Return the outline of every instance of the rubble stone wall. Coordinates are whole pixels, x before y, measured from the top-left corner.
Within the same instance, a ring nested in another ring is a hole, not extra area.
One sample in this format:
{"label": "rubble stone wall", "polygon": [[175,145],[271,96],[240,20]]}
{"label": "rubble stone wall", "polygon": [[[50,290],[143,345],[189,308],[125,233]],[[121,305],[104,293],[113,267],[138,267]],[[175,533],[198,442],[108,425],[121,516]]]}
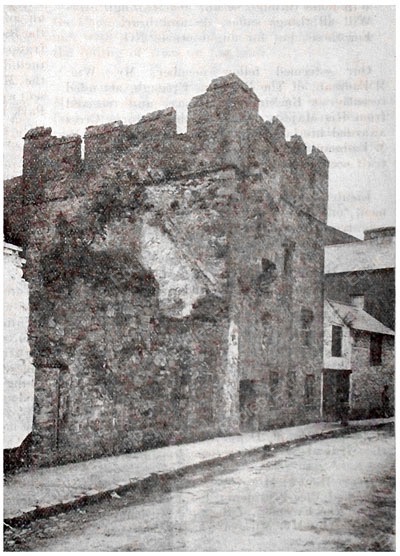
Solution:
{"label": "rubble stone wall", "polygon": [[394,415],[394,397],[395,393],[394,374],[394,336],[382,335],[382,363],[379,365],[371,365],[370,360],[370,333],[359,331],[353,331],[352,367],[352,372],[350,376],[351,383],[350,404],[352,418],[365,418],[378,417],[382,416],[382,402],[381,395],[385,385],[389,386],[389,396],[390,400],[391,414]]}
{"label": "rubble stone wall", "polygon": [[[214,80],[204,94],[192,100],[188,110],[188,133],[176,134],[176,112],[170,108],[147,115],[135,124],[112,123],[86,128],[84,160],[78,154],[79,136],[67,141],[53,138],[50,128],[36,128],[25,135],[24,170],[21,180],[8,183],[5,200],[14,203],[8,223],[11,232],[20,234],[27,252],[26,278],[30,284],[30,345],[37,373],[34,430],[34,452],[38,464],[79,459],[238,432],[243,411],[250,414],[251,425],[261,429],[319,419],[322,360],[323,268],[323,231],[326,221],[328,162],[322,152],[313,147],[309,154],[299,135],[286,142],[284,128],[277,118],[265,123],[258,114],[258,99],[252,90],[233,74]],[[256,403],[247,401],[243,380],[253,384]]]}

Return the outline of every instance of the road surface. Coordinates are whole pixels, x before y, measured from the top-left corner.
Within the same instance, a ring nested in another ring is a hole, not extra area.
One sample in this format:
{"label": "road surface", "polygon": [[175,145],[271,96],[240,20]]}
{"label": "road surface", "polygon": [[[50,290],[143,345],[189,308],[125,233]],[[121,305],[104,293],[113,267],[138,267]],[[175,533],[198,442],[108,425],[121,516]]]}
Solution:
{"label": "road surface", "polygon": [[179,551],[394,551],[394,503],[395,444],[392,430],[374,430],[332,439],[316,441],[276,452],[262,460],[233,468],[226,464],[216,471],[203,471],[175,483],[172,491],[150,496],[141,501],[130,499],[129,494],[89,507],[35,522],[23,529],[6,532],[5,550],[20,551]]}

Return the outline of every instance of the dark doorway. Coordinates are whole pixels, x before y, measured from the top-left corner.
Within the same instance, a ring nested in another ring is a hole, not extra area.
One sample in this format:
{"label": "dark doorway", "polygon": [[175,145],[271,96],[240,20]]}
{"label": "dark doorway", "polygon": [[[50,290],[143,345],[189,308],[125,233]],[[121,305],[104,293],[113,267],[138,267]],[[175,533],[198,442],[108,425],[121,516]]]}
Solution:
{"label": "dark doorway", "polygon": [[337,421],[341,419],[344,410],[348,409],[350,390],[350,376],[351,370],[344,370],[324,369],[323,374],[323,419],[326,421]]}
{"label": "dark doorway", "polygon": [[239,390],[240,415],[241,421],[241,431],[254,431],[258,429],[257,401],[254,381],[249,379],[240,381]]}

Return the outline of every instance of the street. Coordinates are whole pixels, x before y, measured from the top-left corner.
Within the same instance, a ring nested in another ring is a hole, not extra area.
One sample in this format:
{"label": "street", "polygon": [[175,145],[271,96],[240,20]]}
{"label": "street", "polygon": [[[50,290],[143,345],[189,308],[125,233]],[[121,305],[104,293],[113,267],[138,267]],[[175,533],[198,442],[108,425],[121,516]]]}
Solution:
{"label": "street", "polygon": [[129,494],[53,517],[38,520],[23,528],[5,530],[5,551],[226,551],[394,551],[395,492],[395,446],[393,430],[383,429],[357,433],[341,437],[311,442],[267,454],[262,461],[247,462],[242,465],[225,464],[217,469],[193,473],[190,477],[177,479],[173,486],[139,501]]}

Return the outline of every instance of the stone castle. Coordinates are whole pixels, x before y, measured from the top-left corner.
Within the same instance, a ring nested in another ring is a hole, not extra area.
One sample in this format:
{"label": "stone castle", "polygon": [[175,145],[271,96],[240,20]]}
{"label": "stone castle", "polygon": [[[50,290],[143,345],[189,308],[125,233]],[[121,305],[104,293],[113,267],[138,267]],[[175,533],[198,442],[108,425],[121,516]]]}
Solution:
{"label": "stone castle", "polygon": [[162,445],[319,420],[323,352],[323,266],[328,190],[328,159],[314,146],[309,154],[300,136],[285,140],[285,128],[277,118],[264,122],[258,113],[259,100],[251,88],[233,74],[213,80],[205,93],[192,99],[188,108],[187,133],[177,135],[175,110],[170,108],[147,115],[134,125],[115,122],[86,128],[83,159],[80,136],[54,137],[50,128],[40,127],[28,131],[24,138],[23,175],[5,183],[5,227],[11,241],[23,246],[26,259],[25,276],[30,288],[29,343],[35,369],[35,390],[32,457],[39,464],[73,461],[101,455],[140,450]]}

